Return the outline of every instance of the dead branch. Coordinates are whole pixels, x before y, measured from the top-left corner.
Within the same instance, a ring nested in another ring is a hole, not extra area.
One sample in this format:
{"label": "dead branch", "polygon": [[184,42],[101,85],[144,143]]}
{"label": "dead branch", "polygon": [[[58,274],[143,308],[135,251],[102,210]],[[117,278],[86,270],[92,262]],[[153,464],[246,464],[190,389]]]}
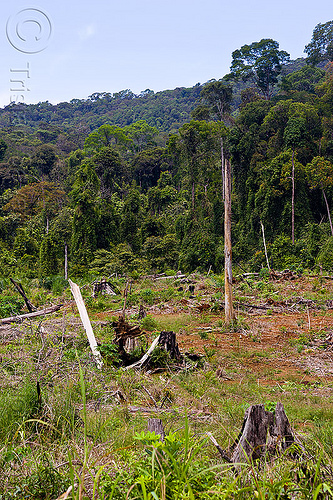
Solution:
{"label": "dead branch", "polygon": [[37,308],[30,302],[25,293],[23,287],[20,283],[15,282],[13,278],[10,278],[10,280],[15,287],[19,293],[23,298],[29,312],[30,313],[34,311],[36,311]]}
{"label": "dead branch", "polygon": [[23,320],[45,315],[50,314],[59,310],[63,305],[64,304],[59,304],[57,305],[48,307],[48,308],[30,313],[0,319],[0,324],[6,324],[14,322],[19,322]]}

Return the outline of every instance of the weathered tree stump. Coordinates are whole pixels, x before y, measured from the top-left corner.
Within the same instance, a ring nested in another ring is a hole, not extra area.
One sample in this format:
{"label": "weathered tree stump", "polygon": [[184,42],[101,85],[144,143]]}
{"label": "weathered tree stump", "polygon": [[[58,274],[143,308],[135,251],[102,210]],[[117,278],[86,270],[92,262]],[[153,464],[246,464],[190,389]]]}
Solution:
{"label": "weathered tree stump", "polygon": [[291,446],[294,442],[294,438],[293,433],[282,403],[278,402],[276,406],[275,413],[274,425],[270,430],[270,438],[269,447],[274,449],[276,453],[277,449],[284,451]]}
{"label": "weathered tree stump", "polygon": [[275,412],[266,411],[263,405],[253,405],[246,410],[242,427],[240,434],[234,445],[231,457],[231,461],[236,464],[237,463],[251,462],[257,460],[266,453],[273,455],[286,450],[294,441],[293,435],[289,421],[285,413],[283,405],[277,402]]}
{"label": "weathered tree stump", "polygon": [[139,326],[129,324],[123,316],[119,316],[118,321],[111,323],[115,330],[115,338],[114,342],[118,347],[118,351],[122,360],[126,365],[130,360],[130,353],[141,343],[137,340],[145,333],[141,331]]}
{"label": "weathered tree stump", "polygon": [[115,289],[117,288],[105,279],[102,279],[101,281],[93,283],[93,291],[92,295],[95,299],[98,294],[107,295],[115,295],[119,294],[119,290]]}
{"label": "weathered tree stump", "polygon": [[163,331],[153,342],[148,350],[144,356],[137,362],[131,365],[126,367],[126,369],[138,368],[142,368],[144,365],[148,366],[151,359],[152,354],[157,347],[161,348],[170,354],[170,358],[178,361],[182,361],[182,356],[179,350],[178,345],[176,342],[176,334],[171,331],[169,332]]}
{"label": "weathered tree stump", "polygon": [[138,317],[139,320],[141,320],[147,316],[147,314],[145,308],[144,309],[143,305],[140,305]]}
{"label": "weathered tree stump", "polygon": [[176,334],[172,331],[162,331],[160,334],[159,340],[158,342],[158,346],[161,347],[167,351],[172,359],[180,360],[182,357],[180,353],[178,345],[176,341]]}
{"label": "weathered tree stump", "polygon": [[149,419],[148,422],[148,431],[151,432],[155,432],[156,435],[160,435],[160,440],[163,441],[164,441],[165,437],[165,434],[163,424],[161,419]]}

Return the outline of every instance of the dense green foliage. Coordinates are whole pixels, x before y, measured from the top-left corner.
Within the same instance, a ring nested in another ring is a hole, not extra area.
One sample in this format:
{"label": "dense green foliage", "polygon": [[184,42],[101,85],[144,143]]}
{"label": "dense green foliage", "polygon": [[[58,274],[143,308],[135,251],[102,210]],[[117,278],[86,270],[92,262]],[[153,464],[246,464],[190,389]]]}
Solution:
{"label": "dense green foliage", "polygon": [[[273,266],[323,266],[329,271],[333,266],[326,248],[331,229],[333,138],[333,71],[331,62],[323,69],[305,64],[305,60],[288,63],[288,54],[274,40],[266,39],[242,47],[234,52],[230,75],[192,88],[154,93],[148,90],[137,96],[128,90],[112,95],[108,93],[93,94],[86,100],[60,104],[12,105],[0,110],[0,261],[3,277],[23,272],[26,276],[44,278],[64,272],[64,252],[68,249],[70,275],[81,275],[90,271],[99,274],[165,271],[170,269],[220,271],[223,265],[223,190],[222,159],[230,156],[233,170],[233,241],[235,262],[256,271],[265,265],[260,223],[265,227],[269,260]],[[321,43],[325,43],[324,56],[328,58],[331,45],[331,22],[322,26]],[[320,31],[317,25],[313,36],[316,41]]]}

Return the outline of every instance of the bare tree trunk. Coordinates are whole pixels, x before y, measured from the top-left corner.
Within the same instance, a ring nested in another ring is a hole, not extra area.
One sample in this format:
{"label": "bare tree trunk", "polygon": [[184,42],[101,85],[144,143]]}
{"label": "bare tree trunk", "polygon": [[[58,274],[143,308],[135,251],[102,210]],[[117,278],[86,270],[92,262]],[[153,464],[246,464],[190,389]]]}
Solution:
{"label": "bare tree trunk", "polygon": [[65,278],[67,281],[68,277],[68,247],[67,243],[65,243],[64,256],[64,268]]}
{"label": "bare tree trunk", "polygon": [[295,211],[294,207],[295,195],[295,174],[294,155],[294,150],[293,148],[292,155],[292,244],[296,243],[295,242],[294,229],[294,223],[295,215],[294,211]]}
{"label": "bare tree trunk", "polygon": [[225,197],[225,173],[224,168],[225,170],[224,163],[224,152],[223,143],[223,139],[222,136],[220,140],[221,146],[221,164],[222,182],[222,198],[224,201]]}
{"label": "bare tree trunk", "polygon": [[324,190],[322,187],[322,191],[326,206],[329,220],[331,232],[332,236],[333,236],[333,229],[331,217],[328,203],[326,195]]}
{"label": "bare tree trunk", "polygon": [[6,324],[14,322],[19,322],[25,319],[32,318],[48,314],[50,314],[59,310],[63,305],[64,304],[61,304],[46,308],[45,309],[21,315],[4,318],[0,318],[0,325],[2,324]]}
{"label": "bare tree trunk", "polygon": [[231,231],[231,166],[230,161],[226,158],[225,165],[225,203],[224,201],[225,209],[224,234],[225,244],[225,320],[227,324],[230,324],[235,318],[233,307],[232,286],[232,254]]}
{"label": "bare tree trunk", "polygon": [[102,357],[98,349],[97,343],[87,311],[81,293],[79,286],[73,282],[69,279],[70,288],[76,303],[80,316],[81,320],[86,332],[90,346],[98,368],[101,369],[103,365]]}
{"label": "bare tree trunk", "polygon": [[192,208],[194,212],[195,204],[195,185],[193,180],[192,185]]}
{"label": "bare tree trunk", "polygon": [[268,258],[267,251],[265,236],[264,227],[262,221],[260,222],[262,231],[264,247],[266,260],[268,269],[271,270]]}

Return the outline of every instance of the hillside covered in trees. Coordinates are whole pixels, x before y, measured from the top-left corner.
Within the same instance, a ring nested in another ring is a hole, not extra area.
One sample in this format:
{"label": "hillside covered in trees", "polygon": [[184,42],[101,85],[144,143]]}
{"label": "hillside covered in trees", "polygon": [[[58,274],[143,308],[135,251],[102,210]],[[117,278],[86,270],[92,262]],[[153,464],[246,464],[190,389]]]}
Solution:
{"label": "hillside covered in trees", "polygon": [[222,162],[230,157],[233,171],[233,260],[240,268],[255,271],[266,266],[261,227],[265,229],[269,262],[275,268],[333,268],[333,230],[330,215],[333,199],[333,84],[332,21],[315,28],[312,39],[305,49],[308,58],[290,62],[287,52],[279,50],[279,43],[268,38],[233,51],[230,73],[220,80],[156,93],[147,90],[136,96],[128,89],[113,95],[107,92],[93,94],[87,99],[52,105],[48,102],[31,105],[13,104],[0,110],[0,264],[4,277],[19,274],[45,279],[65,272],[65,254],[71,275],[125,273],[140,274],[153,271],[182,270],[221,271],[224,261]]}

